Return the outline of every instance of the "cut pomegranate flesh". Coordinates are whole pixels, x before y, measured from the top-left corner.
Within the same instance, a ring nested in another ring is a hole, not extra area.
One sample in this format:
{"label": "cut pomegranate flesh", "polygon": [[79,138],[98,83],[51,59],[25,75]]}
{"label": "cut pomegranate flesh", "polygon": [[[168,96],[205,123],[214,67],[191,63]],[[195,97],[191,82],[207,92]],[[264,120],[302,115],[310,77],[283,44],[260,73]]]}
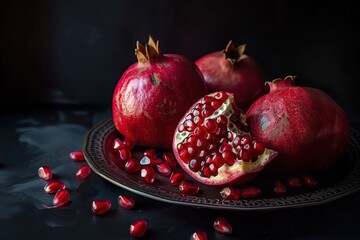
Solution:
{"label": "cut pomegranate flesh", "polygon": [[103,214],[108,211],[111,207],[111,202],[108,200],[94,200],[92,203],[92,210],[94,214],[99,215]]}
{"label": "cut pomegranate flesh", "polygon": [[70,194],[68,190],[64,189],[59,189],[53,199],[53,205],[57,207],[63,206],[64,205],[68,203],[70,198]]}
{"label": "cut pomegranate flesh", "polygon": [[248,131],[245,114],[236,107],[232,94],[225,92],[215,92],[204,97],[194,104],[180,121],[174,135],[173,144],[173,149],[176,159],[179,164],[191,177],[200,182],[209,185],[239,184],[253,179],[277,154],[277,152],[267,148],[260,142],[252,137]]}
{"label": "cut pomegranate flesh", "polygon": [[146,221],[144,220],[137,220],[130,225],[130,229],[129,230],[131,235],[135,237],[142,237],[146,233],[148,225]]}

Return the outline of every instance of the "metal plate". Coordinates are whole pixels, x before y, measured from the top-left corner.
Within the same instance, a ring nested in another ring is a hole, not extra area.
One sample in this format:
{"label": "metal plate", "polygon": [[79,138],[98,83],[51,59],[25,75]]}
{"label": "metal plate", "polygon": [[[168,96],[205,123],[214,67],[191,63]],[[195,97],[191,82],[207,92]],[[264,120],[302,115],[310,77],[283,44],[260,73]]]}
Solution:
{"label": "metal plate", "polygon": [[[273,194],[272,187],[272,183],[275,179],[281,179],[283,176],[272,176],[266,173],[262,173],[258,178],[251,182],[251,185],[260,187],[263,190],[261,196],[255,199],[228,200],[222,199],[219,193],[221,187],[215,187],[199,184],[201,191],[195,196],[190,196],[180,193],[177,187],[171,186],[167,177],[157,175],[153,184],[148,184],[144,182],[138,174],[129,174],[124,171],[119,163],[119,156],[112,148],[113,140],[118,137],[122,137],[116,130],[114,126],[111,117],[101,122],[92,128],[88,133],[85,139],[83,149],[86,159],[93,171],[106,180],[118,186],[140,195],[153,199],[164,202],[195,207],[232,210],[264,210],[303,207],[323,204],[346,196],[360,189],[360,133],[354,129],[351,130],[351,140],[348,150],[344,156],[339,160],[335,166],[325,172],[314,175],[318,182],[316,188],[311,189],[303,187],[296,189],[290,189],[285,197],[277,197]],[[134,156],[140,158],[145,148],[135,147],[132,152]],[[161,150],[157,150],[157,154],[161,154]]]}

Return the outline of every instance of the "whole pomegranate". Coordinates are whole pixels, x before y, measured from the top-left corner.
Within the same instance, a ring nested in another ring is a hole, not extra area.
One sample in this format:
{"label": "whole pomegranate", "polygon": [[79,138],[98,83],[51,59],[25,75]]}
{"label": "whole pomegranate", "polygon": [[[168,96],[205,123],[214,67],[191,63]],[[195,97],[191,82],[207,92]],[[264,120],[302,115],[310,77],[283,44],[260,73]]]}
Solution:
{"label": "whole pomegranate", "polygon": [[266,90],[264,77],[259,66],[254,59],[245,54],[244,53],[246,45],[241,45],[235,49],[235,47],[231,40],[230,40],[225,49],[226,50],[210,53],[202,57],[195,62],[203,74],[209,92],[224,91],[233,92],[237,106],[246,111],[253,101],[266,92]]}
{"label": "whole pomegranate", "polygon": [[158,40],[156,44],[150,35],[149,42],[145,46],[138,42],[135,52],[138,62],[130,66],[123,74],[118,82],[113,94],[112,107],[112,116],[116,129],[125,137],[129,140],[137,144],[152,147],[171,148],[173,134],[177,124],[188,108],[197,100],[206,94],[206,88],[201,73],[193,62],[182,56],[174,54],[160,54],[159,49]]}
{"label": "whole pomegranate", "polygon": [[316,171],[326,169],[335,163],[335,162],[344,152],[348,146],[350,135],[350,126],[347,117],[341,108],[324,92],[315,88],[295,86],[293,77],[289,76],[284,79],[277,79],[272,82],[268,82],[270,88],[270,92],[256,100],[251,106],[246,113],[252,136],[263,142],[268,147],[278,151],[278,155],[274,161],[269,165],[269,169],[273,172],[287,174],[305,171]]}
{"label": "whole pomegranate", "polygon": [[218,186],[244,183],[255,178],[258,174],[276,155],[275,151],[265,148],[263,144],[248,133],[248,128],[245,115],[235,104],[233,94],[222,91],[219,91],[205,96],[191,106],[179,123],[175,132],[173,142],[173,152],[180,166],[194,179],[204,184]]}

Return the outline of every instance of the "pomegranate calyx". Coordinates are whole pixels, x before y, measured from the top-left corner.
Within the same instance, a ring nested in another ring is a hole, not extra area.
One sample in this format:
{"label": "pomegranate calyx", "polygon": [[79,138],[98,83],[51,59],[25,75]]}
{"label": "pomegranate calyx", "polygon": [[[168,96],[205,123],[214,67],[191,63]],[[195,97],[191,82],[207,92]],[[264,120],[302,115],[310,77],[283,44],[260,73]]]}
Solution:
{"label": "pomegranate calyx", "polygon": [[147,44],[145,44],[145,46],[138,41],[137,40],[136,45],[135,54],[139,63],[143,63],[148,62],[153,58],[157,56],[161,55],[159,49],[159,41],[156,41],[156,44],[153,38],[149,35],[149,39]]}
{"label": "pomegranate calyx", "polygon": [[246,56],[244,53],[246,46],[246,44],[243,44],[239,46],[236,48],[232,41],[233,40],[230,40],[225,48],[224,53],[226,58],[232,65],[244,58]]}
{"label": "pomegranate calyx", "polygon": [[264,83],[269,86],[270,92],[274,92],[277,91],[282,90],[289,87],[294,86],[295,82],[295,80],[296,76],[290,75],[283,78],[277,78],[271,81],[268,81]]}

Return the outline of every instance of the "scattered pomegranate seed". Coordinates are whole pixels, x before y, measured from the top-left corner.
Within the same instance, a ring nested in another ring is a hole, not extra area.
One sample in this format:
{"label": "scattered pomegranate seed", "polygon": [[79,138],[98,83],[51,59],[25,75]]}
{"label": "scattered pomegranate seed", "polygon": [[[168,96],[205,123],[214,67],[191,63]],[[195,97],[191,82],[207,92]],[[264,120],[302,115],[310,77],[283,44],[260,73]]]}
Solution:
{"label": "scattered pomegranate seed", "polygon": [[127,160],[125,164],[125,171],[129,173],[133,173],[138,172],[141,170],[141,166],[139,162],[136,158],[131,158]]}
{"label": "scattered pomegranate seed", "polygon": [[145,182],[149,183],[153,183],[155,178],[155,170],[153,168],[149,167],[143,167],[141,170],[141,176],[145,181]]}
{"label": "scattered pomegranate seed", "polygon": [[140,161],[140,165],[145,166],[155,167],[155,166],[161,162],[162,161],[158,158],[151,158],[147,156],[144,156]]}
{"label": "scattered pomegranate seed", "polygon": [[174,154],[170,152],[165,152],[164,154],[163,152],[162,159],[163,161],[168,163],[168,164],[172,170],[176,169],[177,165],[177,164]]}
{"label": "scattered pomegranate seed", "polygon": [[129,230],[131,235],[135,237],[141,237],[146,233],[148,225],[146,221],[144,220],[137,220],[130,225],[130,229]]}
{"label": "scattered pomegranate seed", "polygon": [[289,184],[287,185],[294,188],[296,187],[300,187],[302,185],[301,180],[299,177],[292,177],[290,178],[289,178],[287,182]]}
{"label": "scattered pomegranate seed", "polygon": [[52,169],[48,166],[43,166],[38,169],[38,175],[41,179],[46,180],[50,180],[52,177]]}
{"label": "scattered pomegranate seed", "polygon": [[125,143],[118,138],[116,138],[113,143],[113,149],[115,150],[119,150],[125,147],[126,146]]}
{"label": "scattered pomegranate seed", "polygon": [[174,186],[177,186],[186,179],[186,176],[184,172],[180,171],[175,171],[171,174],[170,179],[170,184]]}
{"label": "scattered pomegranate seed", "polygon": [[94,214],[99,215],[103,214],[108,211],[111,207],[111,202],[108,200],[94,200],[92,203],[92,210]]}
{"label": "scattered pomegranate seed", "polygon": [[179,191],[184,194],[190,195],[194,195],[198,193],[199,189],[200,189],[198,185],[194,183],[186,182],[188,181],[182,181],[184,182],[180,183],[179,187]]}
{"label": "scattered pomegranate seed", "polygon": [[219,217],[214,221],[213,226],[215,230],[221,233],[227,234],[231,234],[232,232],[232,226],[228,223],[226,219],[222,217]]}
{"label": "scattered pomegranate seed", "polygon": [[119,150],[119,155],[121,160],[126,160],[132,157],[132,155],[130,149],[127,147],[125,147]]}
{"label": "scattered pomegranate seed", "polygon": [[127,196],[121,195],[119,195],[118,200],[118,202],[119,206],[123,207],[125,209],[131,209],[135,207],[135,200],[134,202],[133,198]]}
{"label": "scattered pomegranate seed", "polygon": [[285,185],[282,181],[276,180],[274,183],[274,193],[279,196],[282,196],[286,194],[286,189]]}
{"label": "scattered pomegranate seed", "polygon": [[70,198],[70,194],[68,190],[66,189],[62,189],[58,190],[53,199],[53,205],[57,207],[63,206],[64,205],[68,203]]}
{"label": "scattered pomegranate seed", "polygon": [[170,175],[172,171],[170,167],[167,162],[161,162],[163,163],[158,163],[160,164],[156,165],[158,173],[163,176],[168,176]]}
{"label": "scattered pomegranate seed", "polygon": [[150,158],[155,159],[156,157],[156,153],[154,149],[152,148],[148,149],[147,148],[144,152],[144,156],[146,156]]}
{"label": "scattered pomegranate seed", "polygon": [[195,232],[191,235],[190,240],[208,240],[207,235],[205,232],[201,231],[197,231]]}
{"label": "scattered pomegranate seed", "polygon": [[89,177],[90,173],[91,173],[91,169],[90,166],[86,165],[82,165],[76,173],[76,177],[82,180],[83,180]]}
{"label": "scattered pomegranate seed", "polygon": [[241,199],[242,198],[246,199],[258,197],[261,193],[261,190],[259,188],[255,187],[247,187],[240,190]]}
{"label": "scattered pomegranate seed", "polygon": [[85,159],[84,155],[82,151],[74,151],[76,152],[71,152],[70,154],[70,158],[75,161],[84,161]]}
{"label": "scattered pomegranate seed", "polygon": [[57,180],[53,180],[55,181],[48,182],[44,187],[45,192],[50,194],[55,193],[59,190],[61,189],[65,189],[65,184],[62,182]]}
{"label": "scattered pomegranate seed", "polygon": [[309,187],[313,187],[317,184],[317,180],[310,176],[306,176],[303,178],[303,182],[305,186]]}
{"label": "scattered pomegranate seed", "polygon": [[225,199],[236,200],[240,199],[241,194],[239,189],[229,186],[230,187],[227,187],[223,188],[220,192],[221,197]]}

